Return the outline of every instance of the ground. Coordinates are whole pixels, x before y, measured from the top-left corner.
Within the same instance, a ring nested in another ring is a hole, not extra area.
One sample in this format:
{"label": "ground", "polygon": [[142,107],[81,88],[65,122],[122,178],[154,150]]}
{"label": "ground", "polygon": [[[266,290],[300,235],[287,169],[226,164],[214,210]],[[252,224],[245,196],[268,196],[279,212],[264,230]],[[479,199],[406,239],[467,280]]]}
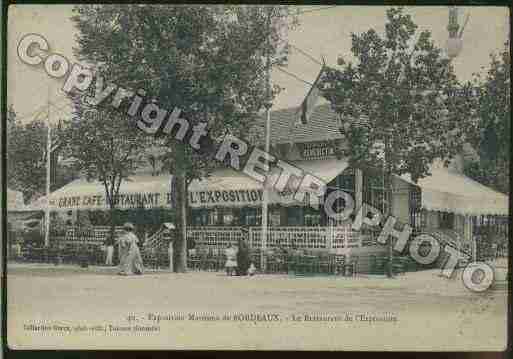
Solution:
{"label": "ground", "polygon": [[[58,266],[35,264],[11,264],[8,268],[8,344],[14,348],[133,349],[246,349],[377,350],[503,350],[506,344],[507,291],[503,287],[478,294],[468,291],[457,277],[450,280],[440,277],[437,270],[408,273],[391,280],[380,276],[336,277],[299,277],[283,275],[260,275],[253,277],[227,277],[221,273],[193,272],[178,274],[161,271],[130,277],[117,276],[115,268]],[[315,315],[325,318],[319,321],[305,320]],[[381,317],[378,321],[363,320],[370,316]],[[163,317],[159,323],[155,320],[159,314]],[[198,319],[194,320],[188,314],[195,314]]]}

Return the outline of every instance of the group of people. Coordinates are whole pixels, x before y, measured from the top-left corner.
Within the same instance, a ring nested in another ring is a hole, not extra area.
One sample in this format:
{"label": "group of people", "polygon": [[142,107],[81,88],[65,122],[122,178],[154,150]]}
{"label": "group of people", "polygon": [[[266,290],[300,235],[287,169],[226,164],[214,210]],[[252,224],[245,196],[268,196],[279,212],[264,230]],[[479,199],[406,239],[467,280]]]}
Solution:
{"label": "group of people", "polygon": [[225,250],[226,261],[225,265],[227,276],[239,275],[238,276],[254,275],[256,271],[255,265],[250,261],[249,250],[247,244],[243,241],[239,241],[238,247],[232,246],[234,245],[230,243]]}
{"label": "group of people", "polygon": [[[114,244],[119,245],[119,275],[140,275],[144,273],[144,268],[141,253],[139,247],[139,240],[134,232],[135,228],[133,224],[128,222],[123,225],[123,233],[115,239],[107,244],[106,265],[113,265]],[[240,240],[237,247],[230,243],[225,250],[226,260],[225,267],[228,276],[238,275],[239,276],[254,275],[256,271],[255,265],[250,261],[249,248],[244,240]]]}

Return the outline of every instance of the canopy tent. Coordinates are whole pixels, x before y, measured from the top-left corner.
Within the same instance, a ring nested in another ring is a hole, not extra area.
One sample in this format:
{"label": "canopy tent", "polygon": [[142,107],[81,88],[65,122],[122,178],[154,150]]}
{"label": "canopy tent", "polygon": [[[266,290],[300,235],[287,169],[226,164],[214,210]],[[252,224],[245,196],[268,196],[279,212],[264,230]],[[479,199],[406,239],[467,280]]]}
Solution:
{"label": "canopy tent", "polygon": [[[205,208],[222,206],[226,207],[241,206],[261,206],[263,184],[242,172],[229,169],[223,169],[216,171],[206,178],[199,180],[194,180],[189,186],[189,205],[193,208]],[[142,207],[148,208],[171,207],[173,200],[170,189],[172,176],[139,176],[132,176],[121,182],[118,199],[118,208],[125,209]],[[70,183],[50,194],[49,206],[53,210],[69,210],[73,209],[90,210],[103,210],[108,209],[108,204],[105,198],[105,190],[103,184],[97,181],[91,182],[81,179]],[[291,164],[321,179],[327,183],[348,167],[347,161],[341,160],[319,160],[317,161],[298,161]],[[269,203],[278,203],[282,205],[302,205],[294,199],[294,192],[286,190],[281,193],[270,190]],[[44,210],[46,206],[46,198],[44,197],[28,206],[26,210]],[[279,170],[273,169],[269,178],[268,182],[272,184],[276,181],[280,174]],[[293,177],[288,187],[298,187],[300,179]],[[301,188],[306,193],[305,202],[310,201],[309,188]],[[318,199],[312,196],[313,204],[318,203]]]}
{"label": "canopy tent", "polygon": [[509,211],[509,197],[491,189],[471,179],[460,173],[445,167],[432,168],[430,176],[418,180],[418,183],[414,183],[408,173],[400,177],[410,183],[417,186],[421,189],[421,205],[424,209],[436,211],[451,212],[456,214],[469,215],[508,215]]}
{"label": "canopy tent", "polygon": [[19,191],[15,191],[8,188],[7,189],[7,210],[10,211],[23,211],[25,206],[24,203],[23,193]]}

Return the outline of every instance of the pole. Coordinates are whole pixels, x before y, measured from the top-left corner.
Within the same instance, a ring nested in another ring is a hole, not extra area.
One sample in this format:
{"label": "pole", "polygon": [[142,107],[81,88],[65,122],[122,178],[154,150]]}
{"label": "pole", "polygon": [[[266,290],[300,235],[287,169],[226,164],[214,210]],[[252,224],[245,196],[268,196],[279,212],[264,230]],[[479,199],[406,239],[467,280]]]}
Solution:
{"label": "pole", "polygon": [[[385,141],[385,154],[384,163],[385,167],[384,176],[384,189],[385,197],[388,203],[388,212],[386,217],[388,218],[393,215],[393,188],[392,177],[388,161],[391,161],[390,154],[390,140],[388,137],[389,134],[387,130]],[[387,244],[388,248],[388,256],[387,277],[392,278],[393,276],[393,240],[390,236]]]}
{"label": "pole", "polygon": [[47,121],[47,126],[46,161],[46,198],[45,221],[45,239],[44,241],[45,247],[49,247],[50,216],[50,189],[51,171],[50,167],[51,157],[51,137],[50,114],[50,100],[49,102],[50,94],[50,88],[48,88]]}
{"label": "pole", "polygon": [[[266,129],[265,150],[266,154],[270,152],[270,124],[271,118],[270,111],[272,104],[271,104],[270,81],[270,53],[269,49],[270,43],[271,17],[272,7],[270,7],[268,11],[268,27],[269,33],[267,37],[266,62],[266,101],[265,105],[266,111]],[[266,272],[266,261],[265,252],[267,248],[268,220],[268,205],[269,195],[267,185],[267,180],[263,184],[262,218],[261,222],[262,226],[261,235],[261,268],[262,272]]]}

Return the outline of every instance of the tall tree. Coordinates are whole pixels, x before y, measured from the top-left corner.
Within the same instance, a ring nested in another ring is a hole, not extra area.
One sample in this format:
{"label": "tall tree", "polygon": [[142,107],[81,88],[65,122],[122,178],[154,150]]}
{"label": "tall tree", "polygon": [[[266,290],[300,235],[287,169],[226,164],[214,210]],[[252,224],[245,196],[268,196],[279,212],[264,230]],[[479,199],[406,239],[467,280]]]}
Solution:
{"label": "tall tree", "polygon": [[[385,191],[388,204],[386,216],[393,213],[391,197],[394,191],[392,174],[410,173],[414,181],[429,175],[429,167],[435,159],[443,159],[445,164],[461,150],[471,127],[475,126],[473,121],[474,117],[468,104],[472,99],[468,96],[455,95],[458,83],[449,60],[443,56],[442,50],[436,47],[428,30],[417,33],[417,26],[409,15],[400,8],[392,8],[386,11],[387,21],[384,35],[371,29],[361,34],[352,34],[352,52],[356,60],[355,64],[339,59],[340,69],[329,69],[321,85],[322,91],[344,123],[342,130],[348,140],[350,163],[355,166],[368,166],[384,170]],[[390,240],[388,274],[392,277],[392,244]]]}
{"label": "tall tree", "polygon": [[45,183],[45,163],[42,156],[46,147],[46,126],[44,122],[36,116],[35,120],[25,124],[21,123],[17,120],[14,108],[10,106],[7,116],[7,184],[9,188],[21,191],[23,193],[26,200],[30,200],[44,193]]}
{"label": "tall tree", "polygon": [[74,159],[74,167],[85,174],[88,179],[98,181],[104,186],[106,203],[109,207],[110,219],[110,237],[114,236],[116,220],[116,212],[118,204],[118,195],[122,181],[128,178],[135,170],[141,159],[141,149],[144,145],[141,140],[142,134],[115,109],[103,108],[91,108],[79,98],[75,98],[75,111],[72,119],[66,123],[66,153]]}
{"label": "tall tree", "polygon": [[[191,124],[206,123],[211,136],[215,139],[229,132],[242,138],[246,137],[247,131],[264,105],[270,99],[266,96],[265,55],[270,55],[273,64],[282,64],[286,57],[286,51],[280,51],[281,31],[274,24],[288,15],[285,7],[229,6],[104,5],[100,6],[77,6],[73,19],[79,31],[77,55],[81,60],[102,65],[101,72],[117,79],[117,83],[136,89],[143,88],[148,98],[157,99],[160,107],[171,111],[175,106],[181,109],[184,116]],[[210,156],[197,153],[172,137],[166,137],[166,161],[171,172],[175,177],[176,188],[177,238],[175,242],[175,252],[178,256],[174,270],[181,272],[186,270],[186,227],[187,187],[193,179],[203,177],[211,171],[214,164]]]}
{"label": "tall tree", "polygon": [[[24,195],[25,201],[29,202],[40,196],[45,194],[46,176],[46,156],[47,124],[43,117],[47,114],[44,110],[38,113],[32,121],[23,123],[17,118],[14,108],[10,105],[7,116],[7,183],[10,188],[21,191]],[[58,188],[69,182],[73,176],[73,172],[58,163],[58,156],[59,150],[52,151],[52,165],[51,190]],[[55,125],[51,133],[54,140],[62,136],[62,128]]]}
{"label": "tall tree", "polygon": [[468,164],[465,169],[466,173],[470,176],[484,184],[489,185],[504,193],[509,193],[510,188],[509,181],[509,175],[511,131],[510,69],[511,65],[508,41],[499,55],[492,53],[490,67],[484,79],[477,73],[475,79],[476,87],[480,88],[478,106],[479,123],[473,144],[479,154],[479,160]]}

